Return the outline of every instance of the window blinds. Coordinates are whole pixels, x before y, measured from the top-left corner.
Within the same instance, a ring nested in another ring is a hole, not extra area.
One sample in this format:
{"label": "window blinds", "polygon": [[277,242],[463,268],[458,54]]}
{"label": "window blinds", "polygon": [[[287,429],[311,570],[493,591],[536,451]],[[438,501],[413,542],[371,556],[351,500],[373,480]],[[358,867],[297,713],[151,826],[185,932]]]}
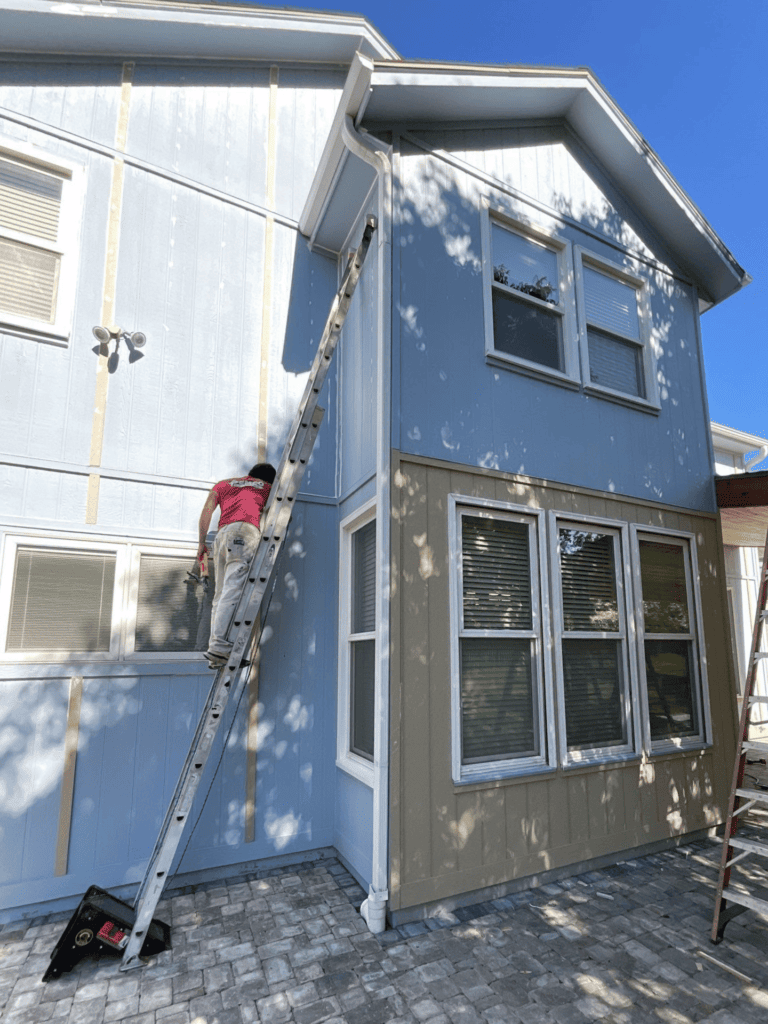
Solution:
{"label": "window blinds", "polygon": [[0,238],[0,310],[50,323],[55,322],[55,314],[61,256],[14,240]]}
{"label": "window blinds", "polygon": [[644,628],[646,634],[662,634],[689,633],[690,629],[687,601],[685,565],[685,555],[682,546],[648,541],[639,541],[643,600]]}
{"label": "window blinds", "polygon": [[352,586],[353,592],[352,633],[366,633],[375,631],[375,544],[376,538],[375,521],[371,521],[353,534],[353,577]]}
{"label": "window blinds", "polygon": [[109,651],[110,645],[115,562],[115,555],[21,548],[17,551],[7,644],[7,651],[71,650],[76,651]]}
{"label": "window blinds", "polygon": [[613,536],[570,529],[561,529],[559,533],[559,545],[561,573],[564,629],[568,631],[616,631],[619,627],[619,621]]}
{"label": "window blinds", "polygon": [[623,393],[645,398],[642,368],[642,352],[640,346],[619,339],[594,329],[587,329],[590,377],[591,382]]}
{"label": "window blinds", "polygon": [[52,175],[27,165],[0,158],[0,227],[51,241],[57,240],[63,181],[61,177]]}
{"label": "window blinds", "polygon": [[203,598],[202,588],[188,586],[184,583],[189,565],[189,558],[142,555],[140,563],[135,648],[137,652],[158,652],[195,651]]}
{"label": "window blinds", "polygon": [[637,292],[634,287],[585,265],[583,269],[586,314],[588,323],[614,333],[618,333],[630,338],[639,338],[639,322]]}
{"label": "window blinds", "polygon": [[529,540],[529,528],[526,524],[464,515],[462,519],[463,619],[464,629],[501,630],[530,630],[532,626],[532,612]]}
{"label": "window blinds", "polygon": [[461,648],[462,761],[466,763],[537,754],[535,690],[532,686],[532,642],[524,639],[462,639]]}

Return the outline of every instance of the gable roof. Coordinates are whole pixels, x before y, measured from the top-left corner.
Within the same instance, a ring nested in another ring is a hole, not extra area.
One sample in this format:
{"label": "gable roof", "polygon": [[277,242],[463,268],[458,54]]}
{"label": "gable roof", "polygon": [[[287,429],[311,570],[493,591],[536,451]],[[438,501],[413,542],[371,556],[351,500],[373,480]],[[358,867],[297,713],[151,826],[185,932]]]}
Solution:
{"label": "gable roof", "polygon": [[734,293],[751,281],[711,226],[644,139],[587,68],[560,68],[470,65],[375,60],[358,53],[353,61],[325,150],[300,222],[301,230],[324,247],[336,252],[342,243],[339,196],[365,195],[373,180],[373,169],[348,153],[343,141],[342,126],[348,114],[358,127],[375,132],[385,127],[439,127],[441,123],[470,127],[479,122],[511,123],[536,119],[556,119],[565,122],[606,171],[611,180],[652,229],[699,288],[702,308],[708,308]]}
{"label": "gable roof", "polygon": [[101,56],[224,59],[246,59],[254,61],[350,64],[356,51],[376,58],[397,59],[398,53],[366,18],[361,15],[262,7],[250,4],[203,2],[192,0],[118,0],[114,4],[95,0],[3,0],[0,9],[0,52]]}

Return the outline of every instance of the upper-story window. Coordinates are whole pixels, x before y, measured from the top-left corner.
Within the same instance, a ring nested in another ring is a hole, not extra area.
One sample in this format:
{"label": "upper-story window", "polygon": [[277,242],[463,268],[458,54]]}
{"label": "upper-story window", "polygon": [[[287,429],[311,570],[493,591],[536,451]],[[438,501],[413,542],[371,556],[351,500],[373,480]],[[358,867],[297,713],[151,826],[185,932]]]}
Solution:
{"label": "upper-story window", "polygon": [[490,324],[487,340],[488,353],[526,368],[563,377],[575,377],[578,368],[573,343],[574,321],[565,297],[569,294],[570,260],[566,242],[561,238],[491,219],[489,246],[492,265]]}
{"label": "upper-story window", "polygon": [[620,268],[577,247],[577,302],[585,384],[592,390],[600,390],[656,404],[656,391],[652,371],[652,355],[650,349],[650,316],[645,282],[625,272]]}
{"label": "upper-story window", "polygon": [[74,289],[74,266],[79,208],[76,168],[59,160],[33,153],[29,147],[7,146],[0,141],[0,327],[64,342],[69,335]]}
{"label": "upper-story window", "polygon": [[659,409],[650,339],[650,313],[645,282],[614,263],[576,246],[561,237],[489,212],[483,219],[484,264],[486,268],[486,355],[497,363],[508,364],[522,372],[649,410]]}

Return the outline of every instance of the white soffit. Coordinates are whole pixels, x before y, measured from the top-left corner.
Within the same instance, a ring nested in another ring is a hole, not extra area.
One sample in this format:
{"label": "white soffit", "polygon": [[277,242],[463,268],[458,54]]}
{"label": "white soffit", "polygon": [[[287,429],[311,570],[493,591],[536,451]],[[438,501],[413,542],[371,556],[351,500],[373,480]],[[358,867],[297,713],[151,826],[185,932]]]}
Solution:
{"label": "white soffit", "polygon": [[156,4],[149,0],[121,0],[115,4],[66,0],[0,0],[0,52],[97,56],[193,58],[206,59],[244,59],[269,62],[331,63],[349,65],[357,51],[379,58],[396,59],[399,55],[363,16],[233,4],[199,3],[186,0]]}

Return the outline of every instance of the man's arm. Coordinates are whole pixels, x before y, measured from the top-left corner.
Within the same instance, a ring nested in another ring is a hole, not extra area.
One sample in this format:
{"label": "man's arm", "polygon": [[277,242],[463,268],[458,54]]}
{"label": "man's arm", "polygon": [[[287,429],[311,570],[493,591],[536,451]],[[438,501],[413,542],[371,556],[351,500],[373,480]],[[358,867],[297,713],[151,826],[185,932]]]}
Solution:
{"label": "man's arm", "polygon": [[218,494],[212,488],[208,495],[199,520],[199,545],[197,555],[199,560],[207,549],[206,539],[212,515],[219,502]]}

